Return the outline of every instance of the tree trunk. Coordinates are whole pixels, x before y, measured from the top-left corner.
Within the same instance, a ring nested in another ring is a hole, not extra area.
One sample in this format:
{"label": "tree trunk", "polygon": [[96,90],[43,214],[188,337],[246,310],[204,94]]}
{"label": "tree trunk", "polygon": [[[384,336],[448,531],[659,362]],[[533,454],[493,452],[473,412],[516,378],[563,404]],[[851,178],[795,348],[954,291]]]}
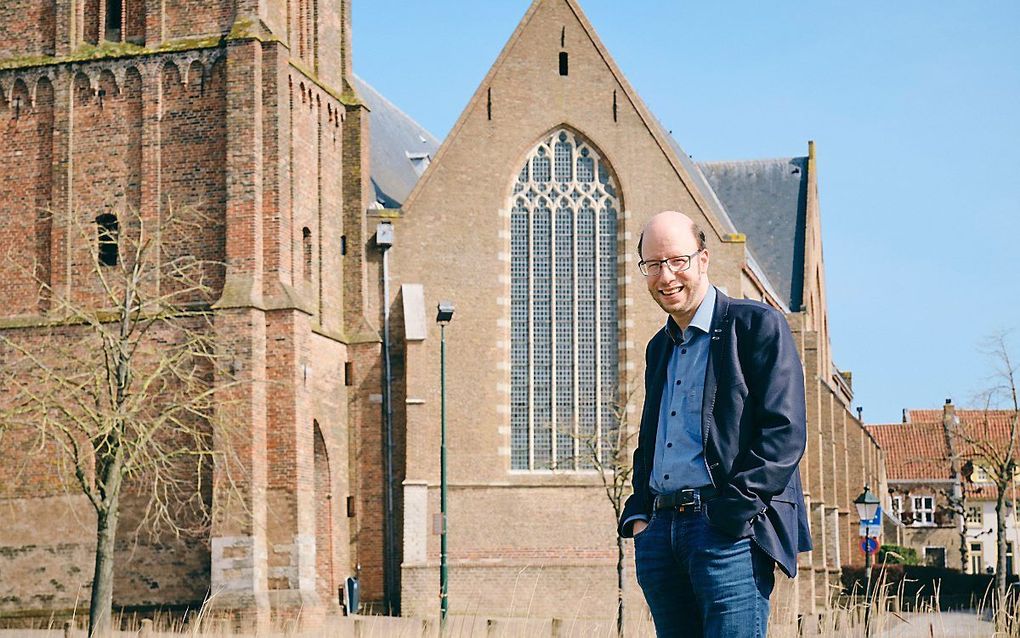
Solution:
{"label": "tree trunk", "polygon": [[110,635],[111,624],[113,584],[114,550],[118,518],[118,511],[115,503],[105,511],[98,514],[97,521],[97,544],[94,575],[91,595],[88,636],[95,638]]}
{"label": "tree trunk", "polygon": [[997,628],[1004,628],[1006,619],[1006,588],[1007,584],[1006,563],[1006,485],[998,485],[998,491],[995,510],[996,514],[996,535],[997,555],[995,575],[995,584],[997,605],[996,622]]}
{"label": "tree trunk", "polygon": [[625,566],[624,541],[620,535],[617,535],[617,547],[618,551],[617,570],[618,603],[617,616],[617,633],[620,638],[624,637],[624,564]]}

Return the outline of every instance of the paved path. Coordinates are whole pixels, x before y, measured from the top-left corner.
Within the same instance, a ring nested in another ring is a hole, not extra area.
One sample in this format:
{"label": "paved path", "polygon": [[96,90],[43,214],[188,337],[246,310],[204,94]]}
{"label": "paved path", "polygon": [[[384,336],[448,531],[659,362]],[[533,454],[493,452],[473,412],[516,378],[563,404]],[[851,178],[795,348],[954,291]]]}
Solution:
{"label": "paved path", "polygon": [[893,617],[889,619],[882,631],[878,632],[877,637],[886,638],[989,638],[994,635],[994,626],[972,612],[958,611],[960,612],[942,612],[938,614],[902,614],[905,622]]}

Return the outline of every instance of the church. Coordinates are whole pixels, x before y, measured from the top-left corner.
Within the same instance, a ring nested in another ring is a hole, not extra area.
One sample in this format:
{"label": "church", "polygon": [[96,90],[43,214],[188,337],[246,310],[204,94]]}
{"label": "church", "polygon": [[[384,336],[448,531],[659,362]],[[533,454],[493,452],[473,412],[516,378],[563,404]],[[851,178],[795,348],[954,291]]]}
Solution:
{"label": "church", "polygon": [[[778,624],[827,608],[842,565],[861,563],[852,498],[866,485],[885,490],[882,452],[852,412],[852,377],[833,363],[827,319],[818,166],[813,142],[795,157],[695,164],[637,95],[575,0],[535,0],[442,143],[352,72],[350,0],[232,0],[154,5],[134,0],[12,0],[0,12],[0,164],[8,178],[0,186],[0,248],[25,264],[0,263],[0,333],[18,342],[44,344],[61,319],[39,292],[38,277],[54,295],[75,296],[92,285],[75,257],[100,247],[67,231],[71,219],[137,213],[157,217],[171,205],[189,206],[216,220],[193,236],[194,248],[224,264],[211,311],[215,335],[244,383],[233,387],[245,427],[217,440],[244,464],[243,482],[211,487],[211,524],[202,540],[133,538],[118,545],[114,605],[128,610],[192,609],[204,604],[265,618],[338,613],[338,592],[348,577],[356,578],[370,610],[426,617],[438,615],[440,476],[440,329],[432,314],[440,300],[454,303],[454,317],[445,329],[451,614],[606,619],[615,614],[617,545],[613,509],[603,486],[604,474],[637,427],[645,342],[663,323],[637,269],[637,239],[645,220],[660,210],[680,210],[697,221],[708,234],[712,281],[729,295],[764,301],[785,313],[800,347],[808,388],[808,448],[801,467],[815,550],[801,555],[798,578],[780,581],[773,599]],[[11,429],[0,452],[0,499],[8,522],[0,536],[0,617],[67,615],[90,585],[95,524],[84,497],[49,475],[53,465],[26,451],[27,434]],[[631,610],[642,606],[628,541],[624,587]]]}

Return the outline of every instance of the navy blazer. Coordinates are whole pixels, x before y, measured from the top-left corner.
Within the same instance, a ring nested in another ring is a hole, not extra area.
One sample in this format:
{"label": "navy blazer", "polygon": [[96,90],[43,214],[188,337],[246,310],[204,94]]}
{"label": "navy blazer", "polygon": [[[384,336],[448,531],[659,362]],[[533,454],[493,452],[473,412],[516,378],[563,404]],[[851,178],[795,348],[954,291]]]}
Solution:
{"label": "navy blazer", "polygon": [[[749,537],[792,578],[797,572],[797,553],[812,550],[812,545],[798,466],[806,446],[806,416],[803,368],[789,327],[782,313],[760,302],[732,299],[717,290],[702,407],[702,435],[706,463],[719,495],[708,503],[706,510],[711,525],[735,538]],[[619,522],[619,533],[626,538],[632,535],[632,524],[624,526],[622,522],[639,513],[651,518],[654,497],[649,486],[664,382],[673,344],[663,327],[650,339],[646,352],[645,395],[638,442],[633,461],[633,494],[628,498]]]}

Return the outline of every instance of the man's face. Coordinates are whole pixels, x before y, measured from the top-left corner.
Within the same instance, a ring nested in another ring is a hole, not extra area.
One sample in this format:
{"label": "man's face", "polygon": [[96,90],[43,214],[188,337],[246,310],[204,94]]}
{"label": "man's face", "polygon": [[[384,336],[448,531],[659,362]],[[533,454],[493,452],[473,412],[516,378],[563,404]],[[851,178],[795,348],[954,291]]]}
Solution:
{"label": "man's face", "polygon": [[[663,264],[658,275],[644,277],[649,293],[662,309],[673,317],[682,328],[687,327],[704,297],[709,285],[707,274],[709,261],[709,253],[705,250],[693,255],[689,269],[675,274],[667,264]],[[692,232],[689,219],[677,213],[659,214],[646,226],[642,242],[642,260],[654,261],[697,253],[698,245]]]}

